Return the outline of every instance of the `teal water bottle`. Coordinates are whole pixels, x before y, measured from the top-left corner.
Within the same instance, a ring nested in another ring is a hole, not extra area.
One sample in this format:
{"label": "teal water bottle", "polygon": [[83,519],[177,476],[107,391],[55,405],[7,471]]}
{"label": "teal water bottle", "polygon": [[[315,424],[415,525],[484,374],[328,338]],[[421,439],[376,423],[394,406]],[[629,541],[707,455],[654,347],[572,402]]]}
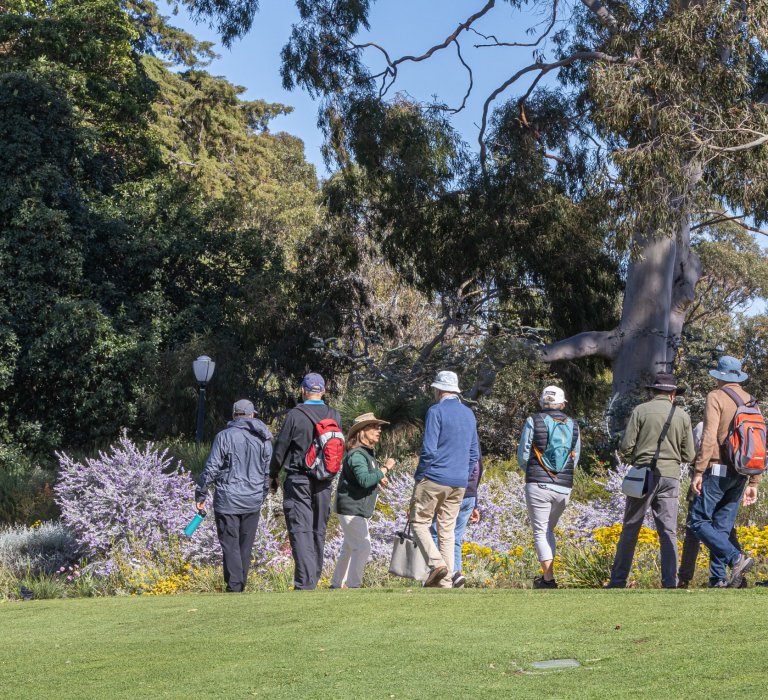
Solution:
{"label": "teal water bottle", "polygon": [[206,515],[206,511],[202,510],[195,514],[186,527],[184,531],[185,536],[191,537],[196,530],[202,522]]}

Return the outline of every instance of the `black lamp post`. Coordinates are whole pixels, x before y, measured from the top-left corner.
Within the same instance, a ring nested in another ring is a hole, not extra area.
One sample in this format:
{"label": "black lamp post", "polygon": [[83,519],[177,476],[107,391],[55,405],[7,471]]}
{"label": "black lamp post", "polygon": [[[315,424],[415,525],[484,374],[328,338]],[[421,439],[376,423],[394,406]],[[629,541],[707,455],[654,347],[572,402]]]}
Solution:
{"label": "black lamp post", "polygon": [[205,392],[207,384],[212,378],[215,368],[215,363],[209,356],[199,356],[192,364],[195,377],[199,387],[198,396],[197,420],[196,431],[196,444],[198,448],[202,441],[204,424],[205,408]]}

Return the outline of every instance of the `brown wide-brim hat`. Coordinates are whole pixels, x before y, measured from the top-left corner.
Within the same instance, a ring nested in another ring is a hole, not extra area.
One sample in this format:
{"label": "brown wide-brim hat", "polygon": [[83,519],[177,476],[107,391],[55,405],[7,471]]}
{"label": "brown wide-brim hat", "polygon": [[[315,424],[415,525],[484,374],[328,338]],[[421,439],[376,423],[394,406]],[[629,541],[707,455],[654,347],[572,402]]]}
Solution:
{"label": "brown wide-brim hat", "polygon": [[374,413],[369,412],[361,415],[355,418],[353,424],[350,428],[347,434],[347,440],[351,440],[354,435],[361,430],[371,426],[376,426],[389,425],[389,422],[375,417]]}
{"label": "brown wide-brim hat", "polygon": [[647,388],[659,391],[670,392],[675,391],[679,395],[685,394],[686,386],[678,386],[676,378],[673,374],[667,373],[657,373],[652,384],[646,385]]}

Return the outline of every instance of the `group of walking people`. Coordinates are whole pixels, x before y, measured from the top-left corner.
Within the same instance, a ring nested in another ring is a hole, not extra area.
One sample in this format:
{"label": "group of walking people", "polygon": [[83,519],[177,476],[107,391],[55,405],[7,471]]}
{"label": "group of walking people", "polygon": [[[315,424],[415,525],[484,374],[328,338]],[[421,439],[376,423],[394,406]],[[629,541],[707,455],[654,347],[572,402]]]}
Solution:
{"label": "group of walking people", "polygon": [[[273,447],[270,429],[256,417],[253,403],[243,399],[233,405],[233,420],[216,437],[196,489],[197,507],[203,511],[210,486],[216,486],[213,501],[227,591],[238,592],[245,588],[261,505],[269,491],[278,491],[282,471],[283,507],[294,564],[294,589],[315,589],[323,572],[326,530],[332,507],[337,514],[344,539],[331,582],[331,588],[360,588],[371,549],[368,523],[374,512],[379,489],[385,488],[396,461],[378,459],[375,450],[386,422],[370,412],[356,417],[344,438],[339,412],[326,404],[324,377],[310,372],[301,381],[302,402],[288,412]],[[660,540],[662,585],[667,588],[688,586],[701,542],[710,549],[710,587],[740,587],[753,562],[740,548],[733,528],[740,501],[748,505],[756,500],[760,475],[744,476],[722,457],[738,407],[757,403],[740,385],[748,378],[737,359],[726,355],[710,373],[718,385],[707,397],[700,443],[696,448],[689,415],[675,404],[675,397],[683,392],[672,374],[658,374],[648,387],[650,400],[634,408],[618,449],[627,463],[647,469],[646,488],[640,497],[627,497],[622,531],[607,588],[626,588],[640,529],[647,512],[651,508]],[[483,470],[475,414],[461,401],[457,374],[442,370],[431,385],[434,402],[426,413],[424,434],[408,516],[414,540],[427,565],[424,587],[463,587],[461,547],[466,524],[480,520],[477,493]],[[561,387],[547,386],[539,396],[540,411],[525,420],[516,457],[525,474],[525,498],[541,573],[533,582],[534,588],[557,588],[553,567],[556,551],[555,528],[568,503],[582,449],[578,423],[565,412],[567,400]],[[678,572],[677,525],[681,464],[693,464],[683,561]]]}

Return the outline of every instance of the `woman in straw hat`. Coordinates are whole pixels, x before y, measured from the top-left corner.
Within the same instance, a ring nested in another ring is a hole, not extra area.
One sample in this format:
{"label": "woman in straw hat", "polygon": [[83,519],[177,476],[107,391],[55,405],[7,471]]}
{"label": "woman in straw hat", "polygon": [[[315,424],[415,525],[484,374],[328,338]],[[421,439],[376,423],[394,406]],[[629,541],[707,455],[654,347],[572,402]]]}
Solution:
{"label": "woman in straw hat", "polygon": [[382,425],[389,425],[387,421],[377,419],[372,412],[356,417],[347,435],[348,451],[345,455],[336,495],[335,508],[339,518],[344,538],[331,583],[331,588],[357,588],[361,586],[364,569],[371,551],[368,523],[374,511],[379,485],[387,486],[386,476],[396,462],[389,458],[384,465],[380,466],[374,452],[375,445],[380,441]]}

